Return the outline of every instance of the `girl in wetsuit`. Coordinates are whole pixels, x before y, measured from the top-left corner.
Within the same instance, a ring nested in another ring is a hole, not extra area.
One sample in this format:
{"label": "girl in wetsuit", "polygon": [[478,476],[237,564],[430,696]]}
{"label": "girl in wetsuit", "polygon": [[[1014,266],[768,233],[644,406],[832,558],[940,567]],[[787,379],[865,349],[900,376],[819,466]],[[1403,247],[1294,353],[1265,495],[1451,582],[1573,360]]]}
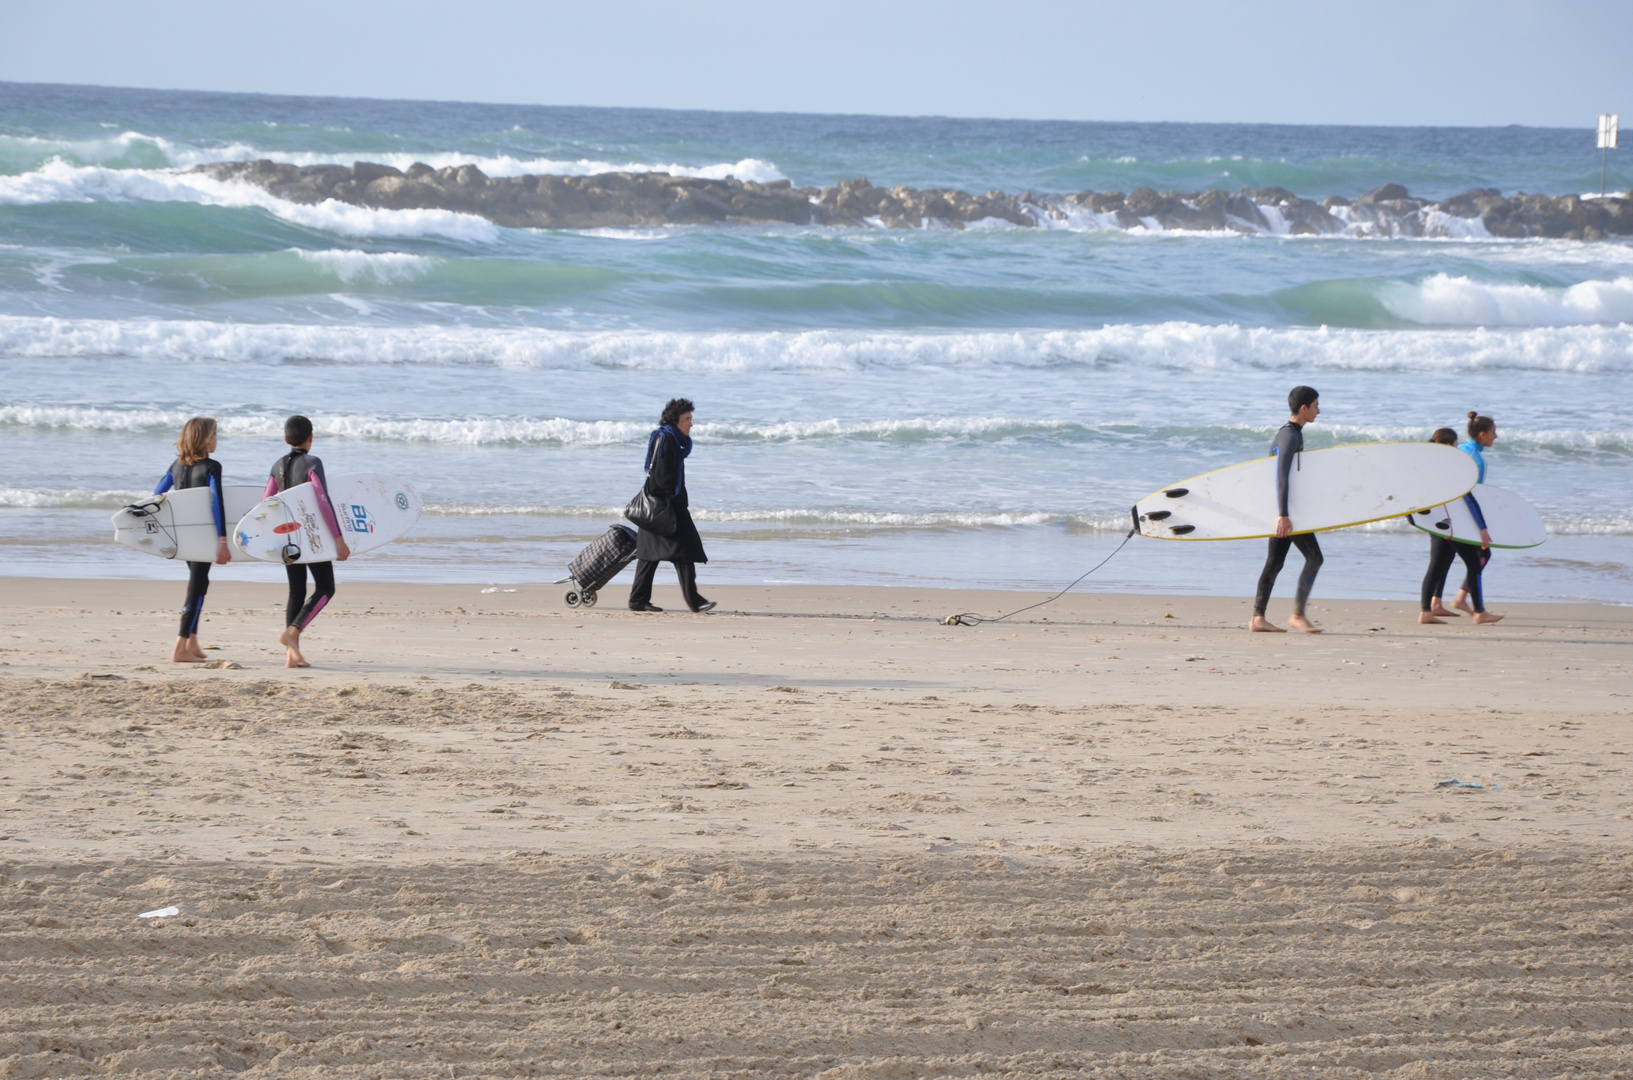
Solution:
{"label": "girl in wetsuit", "polygon": [[[177,441],[177,457],[155,489],[153,494],[208,486],[213,496],[211,504],[218,540],[215,562],[223,565],[232,559],[227,539],[221,465],[209,456],[217,447],[217,423],[213,418],[195,417],[186,422]],[[198,663],[206,660],[198,639],[198,626],[209,583],[210,562],[189,562],[189,581],[172,660],[178,663]]]}
{"label": "girl in wetsuit", "polygon": [[[1472,615],[1472,621],[1477,624],[1496,623],[1505,616],[1486,611],[1483,602],[1482,572],[1490,559],[1490,535],[1477,501],[1470,493],[1465,498],[1480,530],[1481,543],[1478,555],[1478,568],[1465,557],[1469,568],[1452,607]],[[1474,458],[1478,467],[1478,483],[1484,484],[1486,466],[1482,451],[1491,447],[1497,438],[1494,419],[1470,411],[1467,428],[1469,439],[1457,447]]]}
{"label": "girl in wetsuit", "polygon": [[[1444,607],[1442,596],[1447,577],[1454,560],[1461,557],[1466,567],[1465,588],[1472,584],[1468,592],[1477,614],[1484,611],[1483,594],[1480,588],[1480,571],[1489,552],[1433,533],[1430,537],[1430,562],[1422,582],[1419,624],[1443,624],[1444,619],[1458,617],[1457,613]],[[1455,430],[1441,427],[1432,434],[1430,442],[1456,447],[1457,443]],[[1483,513],[1475,496],[1470,492],[1463,498],[1478,524],[1484,529]]]}

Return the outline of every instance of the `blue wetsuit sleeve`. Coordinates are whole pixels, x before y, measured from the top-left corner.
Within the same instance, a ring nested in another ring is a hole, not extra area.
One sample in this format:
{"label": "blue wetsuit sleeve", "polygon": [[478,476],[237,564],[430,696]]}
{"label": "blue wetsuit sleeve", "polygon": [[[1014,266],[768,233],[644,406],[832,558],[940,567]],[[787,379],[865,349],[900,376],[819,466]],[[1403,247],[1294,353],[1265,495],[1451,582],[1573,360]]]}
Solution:
{"label": "blue wetsuit sleeve", "polygon": [[1478,502],[1471,492],[1463,497],[1465,504],[1470,511],[1479,529],[1483,530],[1487,529],[1487,525]]}
{"label": "blue wetsuit sleeve", "polygon": [[211,462],[208,471],[208,485],[212,495],[211,507],[218,538],[225,538],[227,534],[226,529],[223,485],[221,481],[221,469],[219,463]]}
{"label": "blue wetsuit sleeve", "polygon": [[172,472],[167,472],[155,488],[153,492],[154,495],[164,494],[170,490],[174,484],[174,478]]}

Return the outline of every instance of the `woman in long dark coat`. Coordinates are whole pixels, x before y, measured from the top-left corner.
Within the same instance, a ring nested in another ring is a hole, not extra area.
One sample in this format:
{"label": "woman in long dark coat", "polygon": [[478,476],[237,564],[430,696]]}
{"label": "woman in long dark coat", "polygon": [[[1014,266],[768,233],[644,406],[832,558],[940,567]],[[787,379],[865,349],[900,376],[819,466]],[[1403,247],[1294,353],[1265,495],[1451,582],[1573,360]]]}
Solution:
{"label": "woman in long dark coat", "polygon": [[677,527],[673,535],[666,536],[640,527],[636,549],[637,567],[629,599],[630,610],[652,612],[662,611],[651,603],[652,586],[659,561],[673,562],[685,602],[692,612],[707,611],[717,606],[696,592],[696,564],[708,562],[702,542],[688,509],[688,495],[685,483],[685,462],[692,449],[693,402],[684,398],[670,400],[663,411],[659,428],[652,433],[647,453],[645,490],[651,496],[667,499],[674,512]]}

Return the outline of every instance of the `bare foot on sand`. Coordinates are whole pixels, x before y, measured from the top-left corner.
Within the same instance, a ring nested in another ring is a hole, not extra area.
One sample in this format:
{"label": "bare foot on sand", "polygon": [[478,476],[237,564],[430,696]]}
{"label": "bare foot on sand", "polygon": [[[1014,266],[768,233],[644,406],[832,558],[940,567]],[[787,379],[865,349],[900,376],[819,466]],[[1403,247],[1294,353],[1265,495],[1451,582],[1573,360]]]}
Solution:
{"label": "bare foot on sand", "polygon": [[1315,634],[1320,633],[1323,631],[1314,625],[1310,620],[1303,615],[1296,614],[1289,617],[1289,626],[1295,629],[1308,633]]}
{"label": "bare foot on sand", "polygon": [[1487,612],[1479,612],[1474,615],[1472,621],[1476,624],[1489,624],[1501,621],[1505,616],[1502,614]]}
{"label": "bare foot on sand", "polygon": [[207,659],[202,655],[196,655],[189,649],[187,639],[178,638],[172,654],[172,662],[179,663],[200,663]]}
{"label": "bare foot on sand", "polygon": [[208,659],[196,636],[187,639],[188,650],[193,657],[199,661],[204,661]]}
{"label": "bare foot on sand", "polygon": [[287,652],[285,668],[304,668],[310,666],[299,649],[301,632],[296,626],[289,626],[279,635],[278,642],[285,645]]}
{"label": "bare foot on sand", "polygon": [[1286,631],[1271,624],[1265,616],[1259,615],[1254,615],[1249,626],[1250,632],[1260,633],[1264,632],[1275,633],[1285,633]]}
{"label": "bare foot on sand", "polygon": [[1467,592],[1460,590],[1457,594],[1451,606],[1457,610],[1466,614],[1476,614],[1473,610],[1468,601],[1468,596]]}
{"label": "bare foot on sand", "polygon": [[1433,611],[1425,611],[1420,613],[1418,620],[1419,625],[1437,624],[1440,625],[1445,625],[1445,620],[1437,617]]}
{"label": "bare foot on sand", "polygon": [[1442,618],[1454,618],[1461,617],[1458,613],[1446,608],[1441,599],[1442,598],[1436,597],[1433,602],[1429,614]]}

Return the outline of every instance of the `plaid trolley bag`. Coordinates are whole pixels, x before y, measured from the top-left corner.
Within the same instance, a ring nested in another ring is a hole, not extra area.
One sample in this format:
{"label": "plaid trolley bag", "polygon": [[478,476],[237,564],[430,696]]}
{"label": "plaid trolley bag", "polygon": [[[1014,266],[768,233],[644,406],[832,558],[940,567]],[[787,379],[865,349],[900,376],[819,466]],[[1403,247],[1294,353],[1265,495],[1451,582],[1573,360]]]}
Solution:
{"label": "plaid trolley bag", "polygon": [[565,601],[569,607],[592,607],[596,604],[598,590],[629,564],[635,556],[637,535],[634,529],[622,524],[615,524],[581,551],[568,565],[569,577],[555,583],[560,584],[570,582],[574,585],[565,592]]}

